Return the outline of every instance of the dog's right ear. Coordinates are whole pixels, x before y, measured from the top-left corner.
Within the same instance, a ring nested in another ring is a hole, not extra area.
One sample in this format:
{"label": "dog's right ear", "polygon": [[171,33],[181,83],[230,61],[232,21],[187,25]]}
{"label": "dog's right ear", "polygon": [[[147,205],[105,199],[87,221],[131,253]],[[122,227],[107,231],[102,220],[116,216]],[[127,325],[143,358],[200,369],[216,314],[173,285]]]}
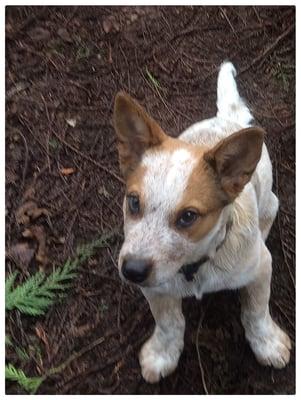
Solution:
{"label": "dog's right ear", "polygon": [[119,92],[116,96],[115,100],[114,113],[113,117],[115,130],[117,135],[120,166],[122,174],[126,177],[133,171],[141,159],[144,152],[151,147],[159,145],[163,142],[166,136],[160,127],[137,102],[124,92]]}
{"label": "dog's right ear", "polygon": [[256,127],[249,127],[236,132],[222,140],[210,150],[204,154],[204,159],[214,170],[222,188],[230,201],[233,201],[239,194],[250,180],[261,157],[263,142],[265,132],[263,129]]}

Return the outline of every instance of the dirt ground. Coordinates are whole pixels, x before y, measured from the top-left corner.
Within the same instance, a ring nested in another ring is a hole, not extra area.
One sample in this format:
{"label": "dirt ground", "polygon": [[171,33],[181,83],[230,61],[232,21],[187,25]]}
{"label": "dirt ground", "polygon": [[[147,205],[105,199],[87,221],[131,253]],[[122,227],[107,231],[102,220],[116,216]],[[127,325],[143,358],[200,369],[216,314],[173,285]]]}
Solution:
{"label": "dirt ground", "polygon": [[[185,348],[176,372],[158,384],[148,385],[141,377],[137,356],[139,348],[152,331],[154,324],[148,305],[139,291],[122,285],[116,267],[118,251],[122,242],[122,201],[124,189],[118,166],[115,135],[112,125],[112,107],[116,91],[123,89],[136,97],[161,124],[165,131],[175,136],[192,123],[213,115],[216,110],[216,82],[218,67],[223,60],[230,59],[237,66],[239,89],[251,107],[257,122],[268,131],[266,140],[274,166],[274,189],[280,200],[280,210],[268,240],[268,246],[273,256],[273,273],[271,303],[271,314],[295,341],[295,8],[287,7],[6,7],[6,250],[9,255],[14,245],[25,242],[37,250],[40,245],[35,238],[25,239],[23,232],[37,226],[46,242],[45,256],[38,260],[31,255],[25,260],[7,256],[6,272],[18,269],[23,279],[41,268],[48,272],[74,254],[76,247],[114,229],[118,233],[83,266],[67,298],[55,306],[42,318],[30,318],[13,311],[7,315],[6,330],[17,343],[29,352],[30,360],[20,360],[10,349],[5,358],[30,376],[43,374],[50,368],[61,365],[73,355],[81,351],[60,373],[50,376],[41,386],[38,393],[61,394],[203,394],[205,384],[210,394],[282,394],[295,392],[295,352],[293,347],[290,364],[283,370],[264,368],[257,363],[245,339],[240,321],[239,297],[237,292],[222,292],[206,296],[201,303],[192,298],[184,300],[184,312],[186,319]],[[30,200],[39,211],[26,220],[20,220],[20,207]],[[15,383],[7,383],[7,393],[24,393]],[[201,361],[200,365],[196,348],[197,336]]]}

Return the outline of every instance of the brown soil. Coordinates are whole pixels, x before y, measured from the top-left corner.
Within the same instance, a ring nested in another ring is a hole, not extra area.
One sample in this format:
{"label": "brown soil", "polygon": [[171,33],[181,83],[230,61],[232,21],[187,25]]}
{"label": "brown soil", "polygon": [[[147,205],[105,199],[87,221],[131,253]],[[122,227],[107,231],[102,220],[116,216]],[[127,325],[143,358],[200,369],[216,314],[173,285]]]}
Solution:
{"label": "brown soil", "polygon": [[[242,94],[248,101],[258,122],[268,131],[266,141],[273,161],[275,182],[274,189],[280,199],[280,210],[268,240],[274,267],[271,301],[271,313],[294,341],[295,335],[295,25],[295,8],[289,7],[6,7],[6,247],[8,254],[22,242],[41,248],[43,238],[45,247],[37,260],[23,247],[27,260],[8,257],[6,264],[8,273],[18,268],[23,279],[40,268],[48,271],[74,254],[76,247],[116,228],[119,234],[82,267],[74,287],[64,302],[55,306],[42,318],[30,318],[15,312],[8,313],[6,330],[18,344],[28,351],[31,359],[22,361],[8,348],[6,356],[8,361],[21,368],[30,376],[42,374],[50,368],[60,365],[77,352],[86,350],[59,373],[48,378],[39,389],[39,393],[202,394],[204,390],[196,348],[197,334],[205,383],[210,394],[295,393],[295,353],[293,348],[290,364],[282,371],[258,365],[245,339],[239,316],[239,298],[237,292],[225,292],[209,295],[200,303],[193,299],[183,301],[186,320],[185,348],[176,372],[158,384],[148,385],[141,377],[137,354],[142,342],[152,333],[153,321],[147,304],[140,292],[120,284],[115,262],[122,242],[122,202],[124,187],[120,179],[112,120],[112,107],[115,93],[122,88],[142,102],[167,132],[175,136],[192,123],[215,114],[217,68],[223,60],[230,59],[239,68],[238,83]],[[20,220],[20,206],[30,199],[34,205],[31,217]],[[25,229],[34,227],[41,234],[25,240],[22,234]],[[7,383],[7,393],[24,393],[15,383]],[[101,337],[105,338],[98,346],[93,342]],[[159,87],[150,78],[149,73],[157,80]],[[203,328],[197,329],[201,318]]]}

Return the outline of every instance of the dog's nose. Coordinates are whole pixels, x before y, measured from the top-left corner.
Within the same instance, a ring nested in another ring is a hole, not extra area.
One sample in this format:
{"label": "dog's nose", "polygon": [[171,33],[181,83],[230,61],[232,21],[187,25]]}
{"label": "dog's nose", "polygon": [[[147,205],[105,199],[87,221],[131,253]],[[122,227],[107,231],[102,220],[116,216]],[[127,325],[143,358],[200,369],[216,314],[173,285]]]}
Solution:
{"label": "dog's nose", "polygon": [[125,258],[122,264],[121,271],[124,277],[128,280],[135,283],[141,283],[146,280],[150,272],[152,266],[152,262],[147,259],[143,259]]}

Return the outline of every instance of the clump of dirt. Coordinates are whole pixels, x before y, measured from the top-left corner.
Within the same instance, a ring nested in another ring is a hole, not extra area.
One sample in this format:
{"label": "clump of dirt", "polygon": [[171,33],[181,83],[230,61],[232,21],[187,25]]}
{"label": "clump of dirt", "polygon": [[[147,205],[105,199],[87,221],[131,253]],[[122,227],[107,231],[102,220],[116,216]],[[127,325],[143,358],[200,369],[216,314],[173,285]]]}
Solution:
{"label": "clump of dirt", "polygon": [[[44,318],[29,318],[14,312],[8,314],[6,330],[18,346],[26,349],[30,358],[18,357],[8,348],[6,357],[30,376],[43,374],[51,368],[61,366],[57,373],[45,380],[39,389],[39,393],[186,394],[204,394],[204,380],[210,394],[272,394],[295,393],[295,355],[293,349],[290,364],[283,370],[266,369],[258,364],[245,340],[239,317],[239,301],[237,292],[225,292],[209,295],[200,303],[193,299],[186,299],[183,306],[186,319],[185,349],[175,374],[155,385],[146,384],[141,377],[137,354],[141,345],[151,333],[154,325],[147,303],[139,291],[122,285],[117,273],[116,262],[122,239],[122,215],[123,181],[119,172],[115,136],[112,124],[112,107],[116,92],[123,89],[138,99],[160,123],[165,131],[175,136],[192,123],[213,115],[216,110],[216,78],[220,63],[227,58],[233,61],[238,70],[238,82],[241,93],[248,101],[256,119],[268,132],[266,139],[274,167],[274,190],[280,200],[280,209],[268,240],[268,246],[272,253],[274,270],[272,283],[271,314],[295,341],[295,7],[17,7],[6,7],[6,224],[7,272],[19,270],[21,279],[41,268],[47,272],[73,255],[78,244],[86,243],[102,234],[116,229],[118,233],[108,247],[101,249],[80,270],[79,276],[65,301],[52,308]],[[15,383],[7,383],[7,393],[23,393]],[[204,374],[203,381],[196,347],[197,342]]]}

